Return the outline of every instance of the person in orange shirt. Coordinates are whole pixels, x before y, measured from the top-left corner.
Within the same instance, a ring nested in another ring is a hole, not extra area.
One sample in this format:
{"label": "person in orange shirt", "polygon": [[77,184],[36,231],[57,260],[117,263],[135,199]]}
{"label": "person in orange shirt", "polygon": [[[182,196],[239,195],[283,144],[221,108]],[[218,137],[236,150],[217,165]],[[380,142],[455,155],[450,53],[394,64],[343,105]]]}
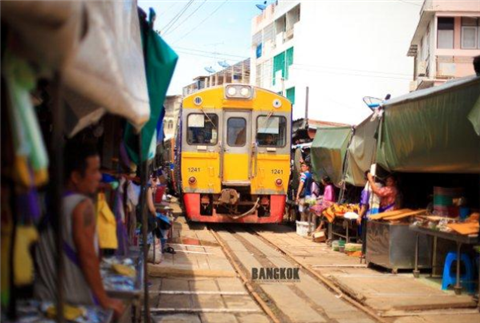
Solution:
{"label": "person in orange shirt", "polygon": [[398,193],[397,184],[396,178],[391,174],[387,176],[386,181],[386,186],[381,188],[376,184],[372,175],[368,173],[367,177],[371,187],[373,193],[380,197],[380,213],[383,212],[392,211],[396,209],[396,201]]}

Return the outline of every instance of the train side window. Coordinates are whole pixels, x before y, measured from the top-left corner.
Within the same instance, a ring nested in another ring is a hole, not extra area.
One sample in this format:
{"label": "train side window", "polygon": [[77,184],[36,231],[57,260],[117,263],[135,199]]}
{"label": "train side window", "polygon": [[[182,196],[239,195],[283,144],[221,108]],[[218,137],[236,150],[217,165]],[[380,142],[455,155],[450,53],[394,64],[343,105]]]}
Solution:
{"label": "train side window", "polygon": [[227,142],[228,146],[235,147],[243,147],[246,143],[246,119],[238,117],[230,117],[227,122]]}
{"label": "train side window", "polygon": [[200,113],[194,113],[187,116],[187,143],[190,145],[213,145],[217,144],[218,138],[218,115],[211,113],[206,114]]}
{"label": "train side window", "polygon": [[286,146],[286,140],[287,122],[285,117],[281,116],[272,116],[262,115],[257,118],[257,130],[256,141],[259,146],[282,147]]}

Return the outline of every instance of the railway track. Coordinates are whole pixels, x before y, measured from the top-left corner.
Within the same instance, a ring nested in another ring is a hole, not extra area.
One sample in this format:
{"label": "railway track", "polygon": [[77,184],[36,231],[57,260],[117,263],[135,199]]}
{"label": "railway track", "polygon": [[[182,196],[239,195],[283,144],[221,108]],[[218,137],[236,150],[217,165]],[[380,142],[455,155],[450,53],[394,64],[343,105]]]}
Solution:
{"label": "railway track", "polygon": [[[219,224],[208,226],[209,230],[218,242],[248,291],[252,297],[273,322],[380,322],[385,323],[390,322],[351,297],[345,294],[327,279],[304,263],[296,259],[284,248],[273,243],[262,236],[254,229],[236,225]],[[300,281],[280,279],[276,280],[260,279],[252,280],[253,271],[260,271],[264,270],[279,271],[283,269],[298,270]]]}

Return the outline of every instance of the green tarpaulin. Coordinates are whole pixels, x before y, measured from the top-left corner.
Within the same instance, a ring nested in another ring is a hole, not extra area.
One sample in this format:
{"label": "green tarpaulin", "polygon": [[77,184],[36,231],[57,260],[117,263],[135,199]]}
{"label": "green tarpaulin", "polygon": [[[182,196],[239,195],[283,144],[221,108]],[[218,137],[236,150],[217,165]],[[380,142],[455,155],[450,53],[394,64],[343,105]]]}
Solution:
{"label": "green tarpaulin", "polygon": [[[142,42],[144,47],[145,65],[148,88],[148,92],[150,103],[150,119],[144,126],[141,131],[142,135],[142,160],[145,161],[154,157],[156,145],[157,136],[155,135],[157,124],[159,120],[168,88],[178,59],[178,56],[158,34],[153,29],[153,23],[154,13],[151,9],[149,25],[141,22],[142,32]],[[125,133],[125,142],[129,156],[134,163],[138,164],[139,160],[138,151],[138,137],[135,133],[133,126],[128,123]]]}
{"label": "green tarpaulin", "polygon": [[465,79],[459,80],[430,89],[417,91],[402,97],[384,103],[385,113],[380,132],[380,138],[377,153],[377,162],[388,171],[413,172],[456,173],[480,173],[480,140],[470,122],[468,117],[480,95],[480,77],[472,77]]}
{"label": "green tarpaulin", "polygon": [[480,136],[480,95],[474,106],[470,112],[468,116],[468,117],[474,128],[476,133]]}
{"label": "green tarpaulin", "polygon": [[342,171],[348,143],[352,134],[352,131],[350,127],[333,127],[329,128],[323,127],[322,128],[318,128],[311,149],[312,171],[315,178],[319,180],[325,175],[329,176],[333,183],[338,187],[342,179]]}
{"label": "green tarpaulin", "polygon": [[364,173],[370,169],[371,164],[375,163],[376,144],[376,140],[375,136],[377,132],[379,122],[379,118],[372,118],[372,114],[355,128],[355,131],[348,149],[347,155],[347,159],[346,182],[355,186],[364,186],[366,183]]}

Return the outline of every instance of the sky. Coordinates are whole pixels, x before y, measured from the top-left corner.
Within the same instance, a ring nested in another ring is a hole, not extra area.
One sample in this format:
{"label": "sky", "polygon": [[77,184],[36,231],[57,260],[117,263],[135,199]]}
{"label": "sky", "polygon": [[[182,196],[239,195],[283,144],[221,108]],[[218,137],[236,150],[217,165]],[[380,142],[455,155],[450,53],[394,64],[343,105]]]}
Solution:
{"label": "sky", "polygon": [[[334,46],[321,51],[323,59],[330,66],[344,68],[337,76],[312,61],[312,66],[295,66],[299,70],[307,70],[319,77],[314,77],[317,88],[324,90],[311,92],[311,97],[315,99],[316,94],[329,108],[310,107],[309,116],[313,119],[356,124],[368,116],[369,111],[360,99],[367,95],[381,97],[390,92],[393,97],[408,93],[410,77],[413,73],[413,60],[406,56],[409,45],[418,22],[422,0],[304,0],[326,2],[329,14],[323,15],[320,24],[336,28],[328,31],[326,36]],[[147,12],[151,6],[157,14],[154,28],[160,31],[163,38],[180,56],[168,93],[170,95],[181,94],[183,87],[193,82],[193,78],[208,74],[204,67],[212,67],[217,71],[222,70],[217,61],[226,60],[229,65],[242,60],[250,56],[252,18],[262,13],[255,5],[264,1],[238,0],[139,0],[139,5]],[[294,118],[301,117],[304,110],[303,106],[298,105],[294,110]],[[360,71],[375,71],[365,73]]]}

